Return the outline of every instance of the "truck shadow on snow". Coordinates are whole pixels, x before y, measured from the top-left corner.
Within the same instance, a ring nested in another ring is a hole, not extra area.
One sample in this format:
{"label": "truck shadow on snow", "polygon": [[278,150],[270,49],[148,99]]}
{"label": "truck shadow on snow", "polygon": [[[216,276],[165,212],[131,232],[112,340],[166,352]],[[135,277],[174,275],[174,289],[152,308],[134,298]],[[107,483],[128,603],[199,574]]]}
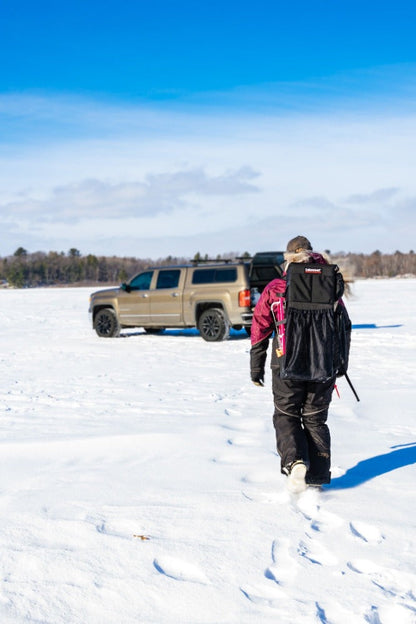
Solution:
{"label": "truck shadow on snow", "polygon": [[[186,328],[182,329],[166,329],[156,334],[147,334],[144,330],[122,332],[119,338],[128,338],[140,336],[156,336],[162,338],[165,336],[177,337],[196,338],[202,340],[200,333],[196,328]],[[247,339],[250,338],[245,330],[239,330],[231,329],[230,332],[229,340],[233,341]]]}
{"label": "truck shadow on snow", "polygon": [[346,489],[356,487],[374,478],[403,467],[416,463],[416,442],[405,445],[395,446],[391,452],[366,459],[361,461],[351,468],[342,476],[332,479],[331,484],[324,489]]}

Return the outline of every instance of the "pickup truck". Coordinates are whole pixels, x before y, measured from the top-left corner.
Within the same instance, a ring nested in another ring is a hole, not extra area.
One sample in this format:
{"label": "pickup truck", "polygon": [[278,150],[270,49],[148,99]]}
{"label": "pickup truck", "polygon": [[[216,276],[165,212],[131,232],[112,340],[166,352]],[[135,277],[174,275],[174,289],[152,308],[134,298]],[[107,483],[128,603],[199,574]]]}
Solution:
{"label": "pickup truck", "polygon": [[89,311],[93,327],[99,337],[111,337],[118,336],[121,329],[129,327],[142,327],[148,333],[160,333],[166,328],[196,327],[205,341],[219,341],[227,339],[231,327],[238,329],[245,328],[249,334],[256,298],[270,280],[282,275],[283,252],[264,252],[256,254],[249,260],[222,261],[174,266],[160,266],[150,267],[119,287],[102,290],[93,293],[90,297]]}

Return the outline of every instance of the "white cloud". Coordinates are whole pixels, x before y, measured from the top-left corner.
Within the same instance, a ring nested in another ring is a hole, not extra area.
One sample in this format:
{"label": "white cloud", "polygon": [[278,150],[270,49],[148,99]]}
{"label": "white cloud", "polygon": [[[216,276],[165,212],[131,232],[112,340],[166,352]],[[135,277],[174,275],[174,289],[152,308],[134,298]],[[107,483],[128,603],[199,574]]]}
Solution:
{"label": "white cloud", "polygon": [[30,250],[79,248],[83,252],[153,256],[194,254],[197,249],[209,253],[281,248],[291,236],[305,232],[318,248],[358,251],[409,249],[414,247],[413,232],[405,223],[414,223],[416,116],[409,114],[325,113],[277,114],[241,113],[233,115],[230,110],[173,111],[70,100],[53,99],[48,113],[47,97],[24,109],[24,97],[15,100],[0,98],[0,115],[13,116],[17,128],[19,111],[27,110],[20,132],[3,137],[0,147],[0,204],[1,256],[11,253],[20,245]]}
{"label": "white cloud", "polygon": [[372,192],[368,194],[359,194],[350,196],[346,200],[347,203],[356,204],[379,204],[380,202],[385,203],[396,198],[399,192],[399,188],[383,188]]}
{"label": "white cloud", "polygon": [[148,175],[143,182],[112,183],[96,179],[89,179],[54,188],[50,196],[43,200],[27,198],[23,200],[2,204],[1,208],[3,216],[12,219],[36,218],[37,223],[44,221],[49,223],[74,222],[91,219],[154,218],[171,213],[176,209],[185,207],[189,202],[188,196],[234,196],[258,191],[257,187],[250,182],[258,175],[248,167],[243,167],[238,170],[226,172],[218,176],[209,176],[201,169],[197,169]]}

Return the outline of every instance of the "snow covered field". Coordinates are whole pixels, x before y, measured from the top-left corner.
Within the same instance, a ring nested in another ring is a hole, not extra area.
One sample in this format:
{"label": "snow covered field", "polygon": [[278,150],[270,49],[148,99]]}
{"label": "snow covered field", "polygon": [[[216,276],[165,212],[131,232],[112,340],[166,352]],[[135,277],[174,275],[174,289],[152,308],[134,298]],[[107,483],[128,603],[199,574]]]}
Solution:
{"label": "snow covered field", "polygon": [[162,336],[145,335],[141,330],[127,332],[120,339],[99,339],[91,329],[87,313],[89,289],[0,290],[0,528],[0,623],[95,624],[246,624],[250,623],[407,624],[416,622],[416,427],[415,416],[416,394],[416,279],[355,282],[348,308],[354,324],[378,326],[353,329],[350,376],[362,401],[357,404],[344,379],[339,380],[340,399],[334,396],[329,423],[333,441],[333,482],[324,492],[308,490],[297,498],[288,496],[275,451],[269,370],[265,388],[255,387],[248,378],[249,341],[243,332],[234,333],[226,343],[208,344],[192,331],[168,331]]}

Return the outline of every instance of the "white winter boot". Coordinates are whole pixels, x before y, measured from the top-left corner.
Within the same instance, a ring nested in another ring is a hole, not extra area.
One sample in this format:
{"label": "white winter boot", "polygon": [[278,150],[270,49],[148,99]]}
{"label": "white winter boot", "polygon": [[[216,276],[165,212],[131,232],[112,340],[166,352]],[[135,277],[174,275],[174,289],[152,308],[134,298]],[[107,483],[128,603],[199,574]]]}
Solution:
{"label": "white winter boot", "polygon": [[296,461],[292,464],[288,478],[287,487],[290,492],[294,493],[298,493],[304,491],[307,487],[305,480],[307,469],[306,464],[302,461]]}

